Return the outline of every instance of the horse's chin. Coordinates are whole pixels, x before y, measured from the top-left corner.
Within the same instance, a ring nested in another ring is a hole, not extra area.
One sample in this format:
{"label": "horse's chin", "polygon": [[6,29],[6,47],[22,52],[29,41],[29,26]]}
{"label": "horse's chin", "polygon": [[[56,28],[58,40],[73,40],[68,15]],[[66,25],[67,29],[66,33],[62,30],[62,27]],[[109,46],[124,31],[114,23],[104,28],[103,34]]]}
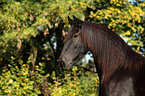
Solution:
{"label": "horse's chin", "polygon": [[72,61],[68,62],[70,61],[65,62],[67,61],[60,61],[60,65],[62,70],[68,70],[68,71],[72,69],[73,68],[73,64],[74,66],[78,60],[76,60]]}
{"label": "horse's chin", "polygon": [[72,69],[74,64],[75,63],[71,63],[67,64],[64,64],[66,65],[62,67],[63,70],[67,70],[68,71]]}
{"label": "horse's chin", "polygon": [[68,65],[70,66],[65,66],[64,69],[65,70],[69,71],[70,70],[73,68],[73,64]]}
{"label": "horse's chin", "polygon": [[65,70],[70,71],[72,68],[73,67],[66,67]]}

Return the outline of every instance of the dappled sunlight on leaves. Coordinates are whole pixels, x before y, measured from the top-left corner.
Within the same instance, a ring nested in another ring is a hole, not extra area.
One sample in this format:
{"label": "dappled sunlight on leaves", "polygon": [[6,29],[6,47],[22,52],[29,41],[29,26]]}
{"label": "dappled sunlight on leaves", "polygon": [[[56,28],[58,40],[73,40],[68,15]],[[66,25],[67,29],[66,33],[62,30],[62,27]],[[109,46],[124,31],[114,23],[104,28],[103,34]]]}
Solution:
{"label": "dappled sunlight on leaves", "polygon": [[70,25],[66,17],[74,15],[78,18],[84,21],[97,22],[95,23],[104,25],[113,31],[118,33],[122,38],[126,39],[126,42],[131,46],[133,50],[144,55],[145,47],[145,1],[137,0],[137,3],[129,3],[128,0],[77,0],[1,0],[0,3],[0,50],[0,74],[0,95],[5,95],[9,96],[18,95],[32,95],[36,96],[39,95],[66,96],[70,95],[75,96],[79,95],[86,96],[93,96],[98,94],[99,79],[95,69],[94,72],[94,63],[91,61],[86,63],[85,60],[82,64],[81,60],[76,67],[75,65],[71,72],[65,71],[59,72],[58,59],[63,46],[63,40],[65,36],[68,32]]}

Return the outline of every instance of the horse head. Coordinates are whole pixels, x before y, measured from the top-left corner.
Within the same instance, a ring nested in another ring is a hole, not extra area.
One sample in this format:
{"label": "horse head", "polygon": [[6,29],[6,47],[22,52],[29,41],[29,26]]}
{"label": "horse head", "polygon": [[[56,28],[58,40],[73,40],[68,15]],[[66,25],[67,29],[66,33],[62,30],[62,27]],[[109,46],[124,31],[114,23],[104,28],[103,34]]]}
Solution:
{"label": "horse head", "polygon": [[88,50],[85,44],[82,39],[82,25],[83,21],[80,20],[74,16],[73,15],[74,20],[73,20],[69,17],[68,16],[68,20],[71,25],[71,27],[68,32],[67,37],[66,35],[64,42],[65,40],[65,43],[62,51],[60,57],[60,63],[63,69],[67,69],[67,70],[71,69],[73,64],[75,64],[79,60],[86,54]]}

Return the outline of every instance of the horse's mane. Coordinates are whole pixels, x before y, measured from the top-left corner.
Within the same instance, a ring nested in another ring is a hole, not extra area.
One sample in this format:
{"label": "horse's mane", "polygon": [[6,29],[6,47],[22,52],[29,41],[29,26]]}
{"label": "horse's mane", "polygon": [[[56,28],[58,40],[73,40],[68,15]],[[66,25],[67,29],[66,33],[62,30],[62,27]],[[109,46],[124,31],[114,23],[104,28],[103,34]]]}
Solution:
{"label": "horse's mane", "polygon": [[138,71],[145,67],[145,58],[139,54],[133,51],[124,41],[120,36],[111,30],[106,27],[105,26],[94,23],[84,21],[83,23],[82,21],[82,38],[83,38],[85,43],[87,44],[89,49],[90,49],[94,56],[94,60],[97,65],[96,67],[99,67],[96,69],[102,69],[99,71],[101,71],[105,74],[101,74],[103,75],[107,78],[108,76],[108,78],[112,75],[117,71],[121,70],[128,70],[128,72],[132,72],[133,70]]}

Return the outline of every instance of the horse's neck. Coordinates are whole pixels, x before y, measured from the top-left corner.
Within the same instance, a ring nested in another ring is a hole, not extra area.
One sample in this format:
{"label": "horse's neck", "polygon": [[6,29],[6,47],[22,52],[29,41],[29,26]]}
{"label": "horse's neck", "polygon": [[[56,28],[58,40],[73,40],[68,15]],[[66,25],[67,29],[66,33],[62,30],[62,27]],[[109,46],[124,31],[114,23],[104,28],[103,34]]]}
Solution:
{"label": "horse's neck", "polygon": [[[131,64],[131,62],[134,62],[135,64],[135,61],[128,61],[129,58],[132,58],[128,56],[131,55],[135,55],[132,59],[136,58],[135,56],[139,56],[131,49],[130,49],[128,45],[116,34],[112,32],[111,35],[114,35],[114,37],[110,37],[109,38],[108,33],[99,32],[97,29],[98,32],[92,32],[94,31],[86,32],[85,35],[86,36],[85,39],[86,43],[90,51],[93,53],[97,69],[97,71],[99,71],[102,78],[109,78],[109,76],[113,75],[113,73],[123,67],[127,62]],[[127,68],[133,65],[126,65],[126,69]],[[144,59],[140,59],[140,62],[144,61],[142,60]],[[104,31],[103,29],[102,31]]]}
{"label": "horse's neck", "polygon": [[89,49],[90,49],[97,61],[96,61],[100,70],[102,70],[103,73],[106,74],[119,67],[120,63],[124,63],[125,56],[126,50],[126,45],[122,44],[123,43],[116,40],[111,40],[115,38],[109,38],[105,33],[103,34],[98,32],[92,33],[94,32],[89,32],[89,34],[93,34],[92,35],[88,37],[87,44]]}
{"label": "horse's neck", "polygon": [[130,51],[127,51],[127,55],[128,61],[127,59],[126,64],[124,64],[123,68],[124,66],[124,69],[128,68],[129,70],[133,72],[134,70],[136,72],[141,70],[145,68],[145,57],[144,57],[132,50],[128,50]]}

